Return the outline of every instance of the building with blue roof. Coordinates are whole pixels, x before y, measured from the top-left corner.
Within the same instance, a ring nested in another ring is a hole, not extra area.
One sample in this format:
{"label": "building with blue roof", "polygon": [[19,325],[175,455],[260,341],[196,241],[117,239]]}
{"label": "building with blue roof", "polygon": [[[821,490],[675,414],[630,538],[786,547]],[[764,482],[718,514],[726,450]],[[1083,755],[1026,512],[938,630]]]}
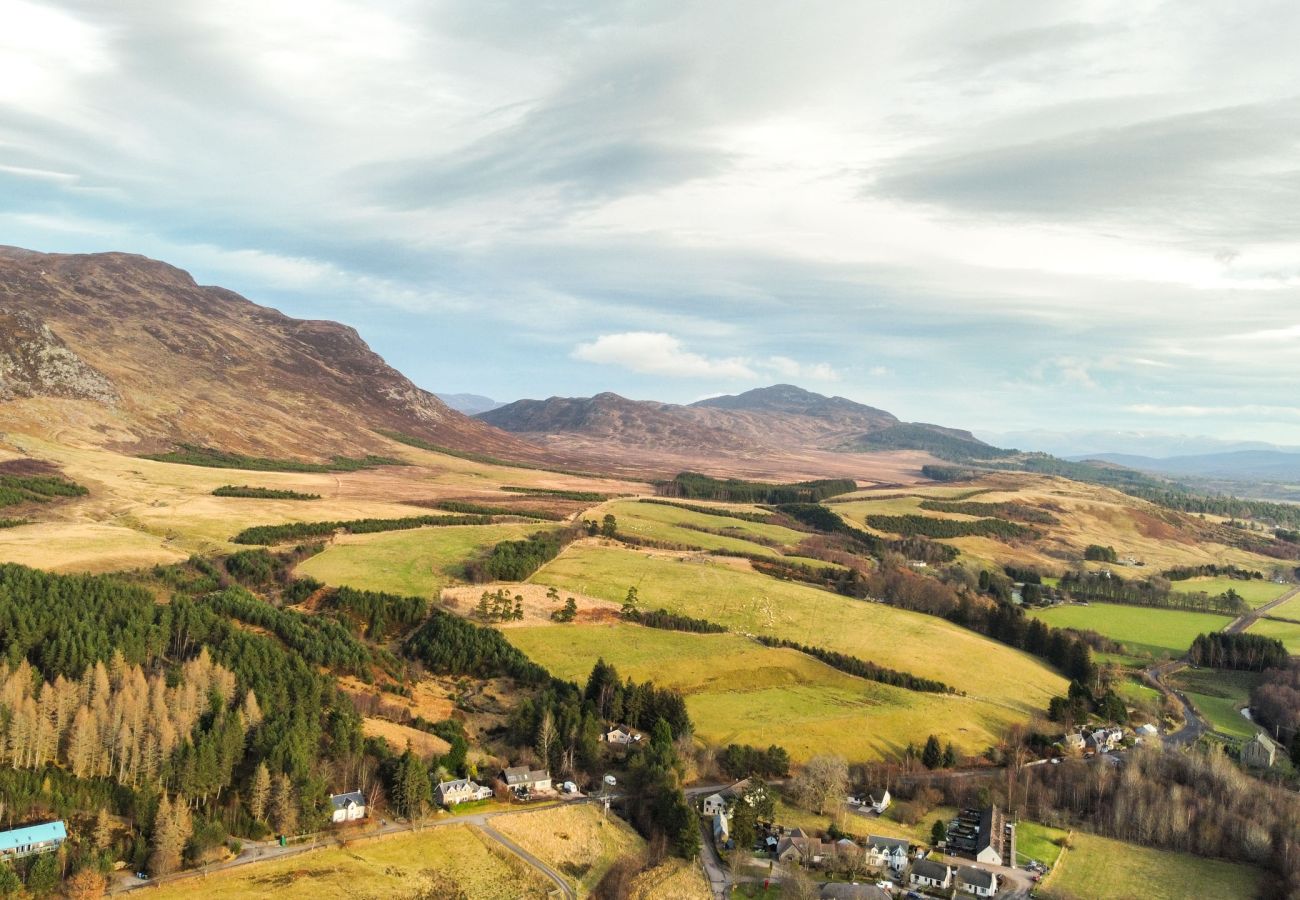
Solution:
{"label": "building with blue roof", "polygon": [[0,859],[13,859],[41,853],[56,851],[66,841],[67,835],[65,823],[60,820],[0,832]]}

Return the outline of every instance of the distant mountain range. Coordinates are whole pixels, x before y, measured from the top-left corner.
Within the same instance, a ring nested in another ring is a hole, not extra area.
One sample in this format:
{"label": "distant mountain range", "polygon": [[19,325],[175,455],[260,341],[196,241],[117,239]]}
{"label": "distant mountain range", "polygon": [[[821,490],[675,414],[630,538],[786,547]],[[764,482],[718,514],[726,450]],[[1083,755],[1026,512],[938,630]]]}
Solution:
{"label": "distant mountain range", "polygon": [[1273,450],[1285,452],[1300,452],[1300,447],[1281,446],[1259,441],[1232,441],[1197,435],[1170,434],[1159,432],[1107,430],[1086,430],[1064,431],[1037,429],[1032,430],[1001,432],[980,430],[975,433],[982,440],[1001,447],[1015,447],[1022,450],[1043,452],[1066,458],[1096,458],[1108,454],[1120,454],[1158,459],[1186,456],[1198,456],[1252,450]]}
{"label": "distant mountain range", "polygon": [[1129,468],[1175,477],[1191,477],[1231,481],[1300,483],[1300,453],[1275,450],[1239,450],[1233,452],[1215,453],[1157,458],[1123,453],[1107,453],[1076,457],[1082,459],[1100,460]]}
{"label": "distant mountain range", "polygon": [[506,404],[482,395],[470,393],[439,393],[435,395],[454,410],[472,416],[500,408]]}

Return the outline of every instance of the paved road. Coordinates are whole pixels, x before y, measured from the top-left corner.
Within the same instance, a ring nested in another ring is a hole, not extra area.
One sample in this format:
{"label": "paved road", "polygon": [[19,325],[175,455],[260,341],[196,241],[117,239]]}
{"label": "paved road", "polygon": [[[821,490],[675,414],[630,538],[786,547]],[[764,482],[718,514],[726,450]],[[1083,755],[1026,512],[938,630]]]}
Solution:
{"label": "paved road", "polygon": [[570,900],[576,900],[577,894],[565,877],[538,858],[513,842],[484,821],[479,827],[482,832],[531,865],[556,885],[560,893]]}
{"label": "paved road", "polygon": [[1182,709],[1184,723],[1181,729],[1163,737],[1166,747],[1183,747],[1194,743],[1204,734],[1212,730],[1212,726],[1202,717],[1195,707],[1181,691],[1170,687],[1163,680],[1187,667],[1187,663],[1181,660],[1160,663],[1147,668],[1144,673],[1152,684],[1166,696],[1174,698]]}
{"label": "paved road", "polygon": [[700,862],[712,894],[718,900],[726,900],[731,896],[732,882],[730,871],[715,849],[710,826],[708,820],[700,817],[701,844]]}
{"label": "paved road", "polygon": [[1286,592],[1276,599],[1236,618],[1223,629],[1223,633],[1240,633],[1245,631],[1259,619],[1275,608],[1280,606],[1300,594],[1300,585]]}

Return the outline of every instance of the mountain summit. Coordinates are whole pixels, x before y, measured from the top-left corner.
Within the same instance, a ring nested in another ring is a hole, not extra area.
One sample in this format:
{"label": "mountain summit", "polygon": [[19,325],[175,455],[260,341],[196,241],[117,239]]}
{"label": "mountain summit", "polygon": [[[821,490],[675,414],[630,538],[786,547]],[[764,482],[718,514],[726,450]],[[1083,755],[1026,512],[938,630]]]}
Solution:
{"label": "mountain summit", "polygon": [[352,328],[333,322],[295,319],[221,288],[200,286],[183,270],[144,257],[119,253],[63,256],[0,246],[0,421],[5,429],[45,433],[134,452],[168,448],[177,443],[204,444],[232,451],[274,456],[320,457],[382,451],[390,445],[375,430],[397,431],[453,448],[537,458],[539,449],[455,411],[386,364]]}

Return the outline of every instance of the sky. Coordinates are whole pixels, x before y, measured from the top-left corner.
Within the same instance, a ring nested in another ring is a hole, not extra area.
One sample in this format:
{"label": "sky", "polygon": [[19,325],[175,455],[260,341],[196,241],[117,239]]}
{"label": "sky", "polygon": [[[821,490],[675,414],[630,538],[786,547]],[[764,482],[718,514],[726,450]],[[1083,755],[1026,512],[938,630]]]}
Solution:
{"label": "sky", "polygon": [[59,253],[116,250],[148,254],[295,316],[342,320],[422,387],[511,399],[614,391],[635,398],[684,402],[782,381],[884,407],[904,418],[986,431],[1107,430],[1300,444],[1300,6],[1284,2],[824,2],[401,2],[330,0],[0,2],[0,242]]}

